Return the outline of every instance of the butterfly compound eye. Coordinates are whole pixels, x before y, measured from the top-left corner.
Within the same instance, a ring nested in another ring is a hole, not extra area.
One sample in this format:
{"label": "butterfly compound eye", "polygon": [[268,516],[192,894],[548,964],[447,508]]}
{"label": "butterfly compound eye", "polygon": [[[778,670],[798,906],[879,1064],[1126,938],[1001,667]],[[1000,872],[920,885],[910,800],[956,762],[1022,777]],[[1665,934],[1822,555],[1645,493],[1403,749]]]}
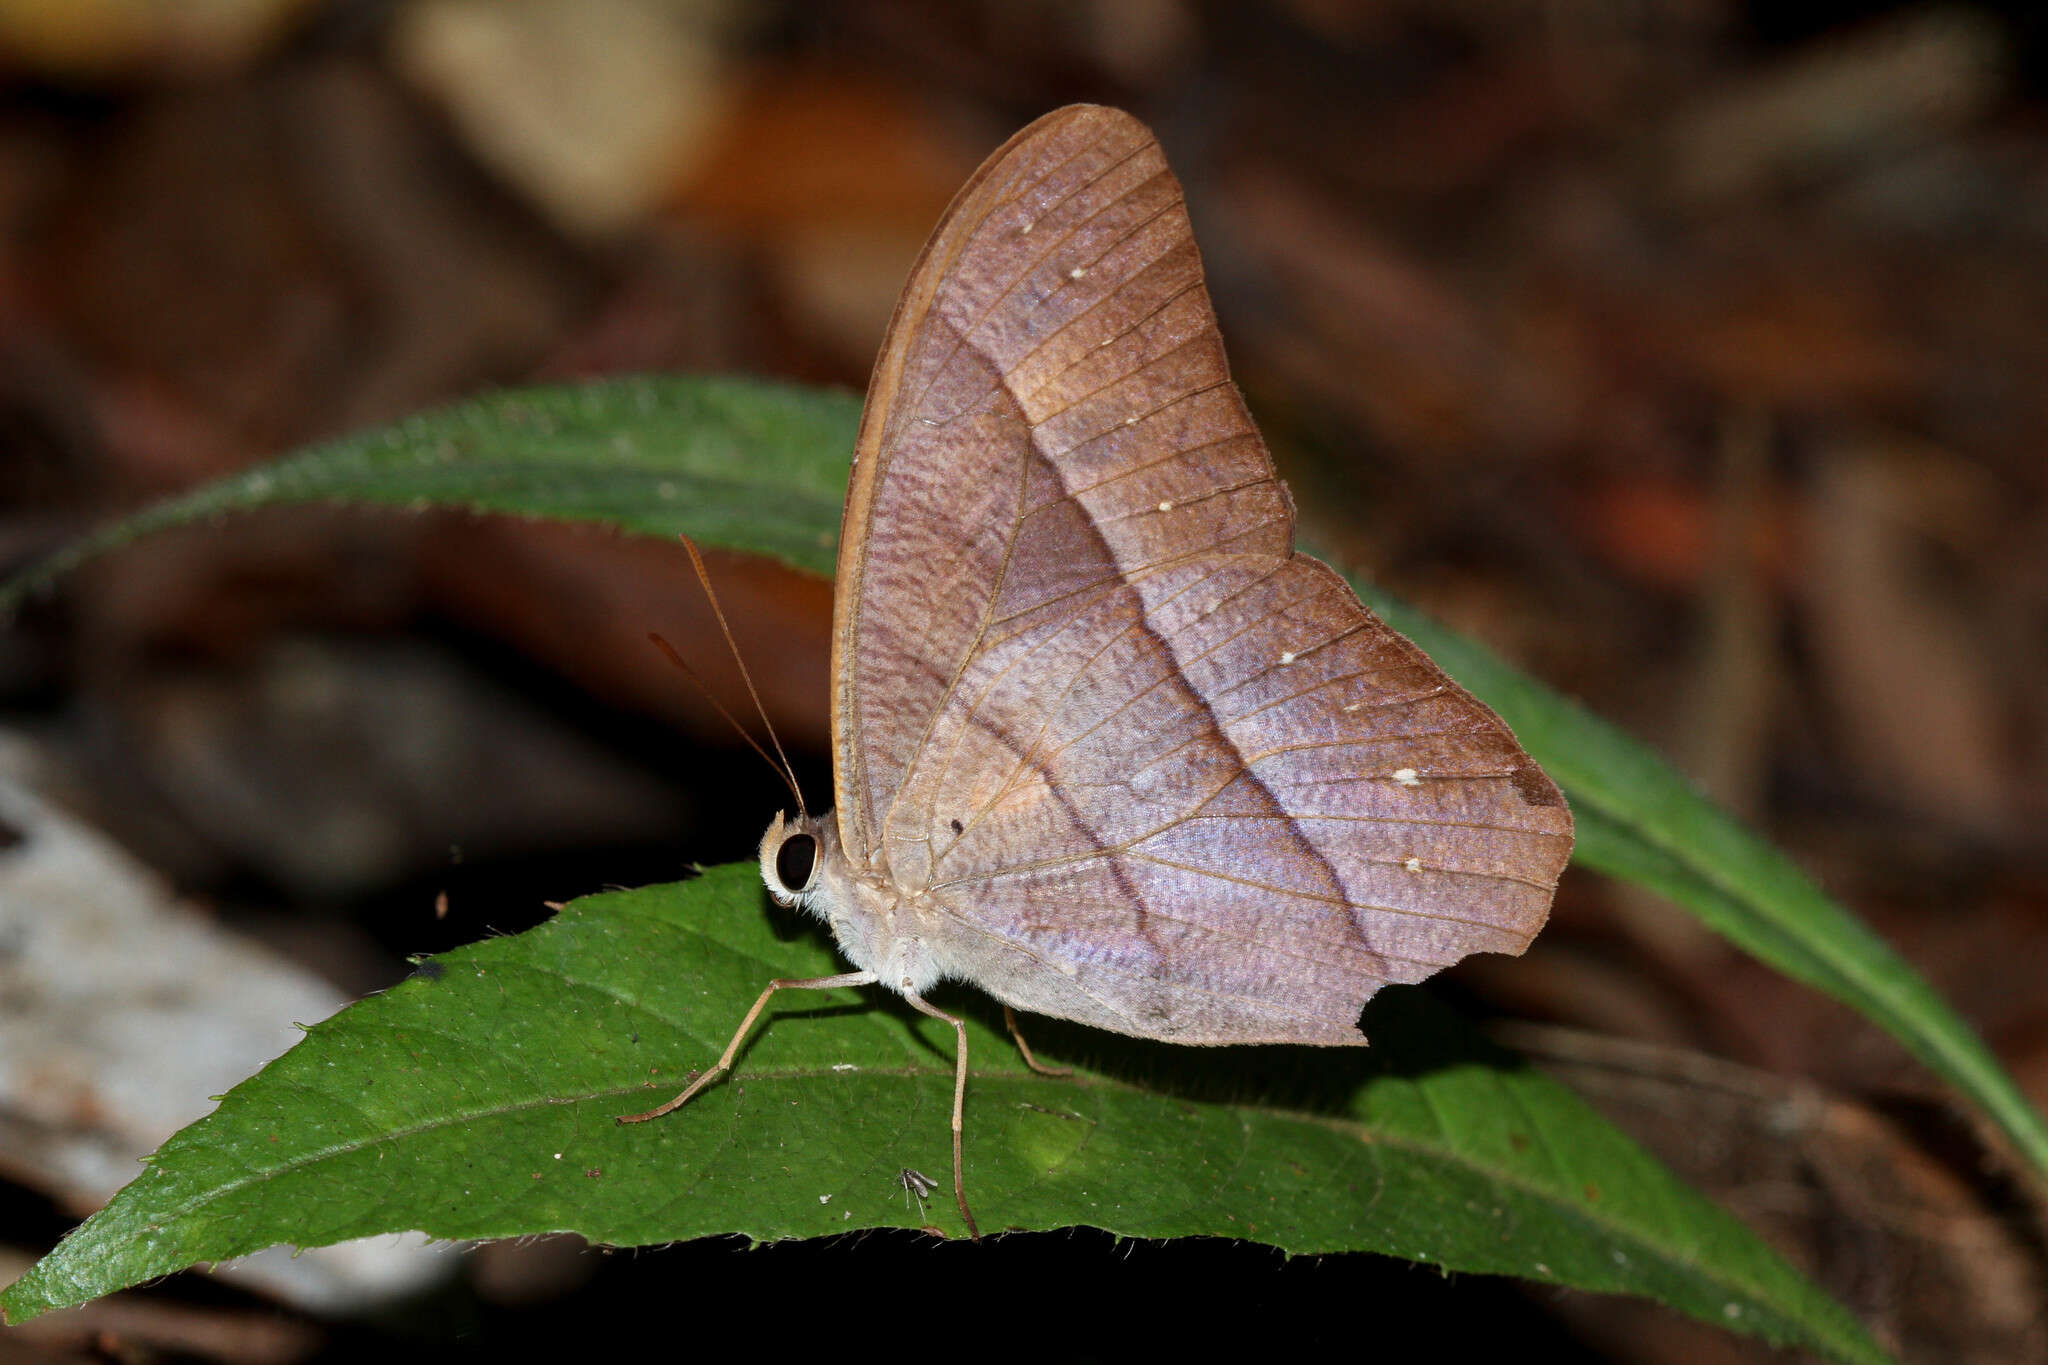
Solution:
{"label": "butterfly compound eye", "polygon": [[792,835],[783,842],[775,856],[775,871],[783,886],[792,894],[809,890],[816,865],[817,845],[814,836],[799,833]]}

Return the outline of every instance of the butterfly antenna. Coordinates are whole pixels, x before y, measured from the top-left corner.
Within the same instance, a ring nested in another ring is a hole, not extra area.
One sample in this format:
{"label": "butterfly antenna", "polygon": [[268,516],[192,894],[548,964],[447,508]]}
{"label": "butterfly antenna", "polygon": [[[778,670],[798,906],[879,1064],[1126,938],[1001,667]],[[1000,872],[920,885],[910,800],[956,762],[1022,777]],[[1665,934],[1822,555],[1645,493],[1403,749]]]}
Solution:
{"label": "butterfly antenna", "polygon": [[802,798],[791,777],[717,698],[711,690],[665,638],[657,633],[650,633],[648,638],[674,666],[678,668],[699,692],[735,730],[740,736],[782,779],[796,797],[801,812],[803,808]]}
{"label": "butterfly antenna", "polygon": [[[689,535],[678,535],[688,554],[751,699],[774,747],[776,759],[769,759],[772,767],[779,758],[779,772],[790,789],[797,803],[800,817],[807,817],[807,810],[795,774],[760,698],[712,585],[700,551]],[[719,711],[746,736],[751,746],[767,760],[769,755],[720,705]],[[660,645],[678,665],[689,671],[674,650],[664,642]]]}

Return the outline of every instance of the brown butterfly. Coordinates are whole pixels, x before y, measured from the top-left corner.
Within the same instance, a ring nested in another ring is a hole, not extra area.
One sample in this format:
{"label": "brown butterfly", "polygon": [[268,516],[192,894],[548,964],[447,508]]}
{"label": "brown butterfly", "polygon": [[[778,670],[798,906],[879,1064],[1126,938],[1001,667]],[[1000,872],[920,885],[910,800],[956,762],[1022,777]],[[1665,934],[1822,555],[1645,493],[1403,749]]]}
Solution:
{"label": "brown butterfly", "polygon": [[1148,128],[1116,109],[1075,105],[1040,118],[993,154],[958,194],[908,280],[871,381],[843,517],[832,648],[836,813],[776,817],[758,851],[772,897],[823,918],[856,972],[768,985],[716,1066],[648,1119],[679,1106],[729,1068],[745,1034],[776,990],[882,984],[957,1031],[953,1127],[955,1200],[972,1234],[960,1154],[968,1046],[962,1022],[923,999],[940,980],[967,980],[1012,1007],[1136,1036],[1190,1044],[1361,1044],[1360,1008],[1386,982],[1415,982],[1475,951],[1521,953],[1542,925],[1573,838],[1563,797],[1496,716],[1367,610],[1335,571],[1293,549],[1293,508],[1229,373],[1180,186]]}

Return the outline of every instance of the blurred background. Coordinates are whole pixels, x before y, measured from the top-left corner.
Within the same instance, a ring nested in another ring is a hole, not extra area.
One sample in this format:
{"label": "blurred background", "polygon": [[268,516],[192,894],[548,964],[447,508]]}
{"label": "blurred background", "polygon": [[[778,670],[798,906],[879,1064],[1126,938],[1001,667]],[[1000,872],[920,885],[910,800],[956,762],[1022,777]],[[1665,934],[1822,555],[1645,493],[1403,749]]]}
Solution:
{"label": "blurred background", "polygon": [[[1119,103],[1153,123],[1186,187],[1235,369],[1318,545],[1654,744],[1880,928],[1979,1028],[2039,1104],[2048,1092],[2048,199],[2048,21],[2031,5],[1454,0],[997,0],[753,5],[687,0],[0,0],[0,566],[16,569],[106,516],[301,445],[494,387],[646,370],[743,372],[860,388],[908,265],[963,177],[1023,122],[1068,100]],[[681,551],[593,531],[470,517],[295,509],[160,536],[71,577],[0,632],[0,1280],[10,1278],[137,1170],[132,1161],[342,1001],[401,979],[408,957],[542,921],[547,902],[749,856],[781,788],[643,640],[660,630],[715,680],[729,676]],[[659,1329],[687,1351],[697,1309],[784,1335],[796,1301],[824,1343],[891,1327],[940,1349],[1006,1354],[1043,1327],[1075,1358],[1219,1339],[1191,1292],[1224,1285],[1239,1330],[1349,1349],[1536,1350],[1625,1362],[1756,1360],[1772,1353],[1649,1307],[1351,1257],[1299,1262],[1227,1243],[1129,1247],[1084,1232],[958,1248],[904,1234],[749,1252],[724,1243],[611,1256],[563,1240],[435,1254],[397,1240],[167,1283],[0,1335],[0,1360],[300,1360],[577,1350]],[[1530,1050],[1914,1357],[1971,1362],[2048,1358],[2048,1271],[2040,1207],[2003,1158],[1889,1038],[1625,887],[1573,873],[1527,959],[1470,961],[1435,987]],[[718,554],[711,569],[806,785],[826,786],[828,583]]]}

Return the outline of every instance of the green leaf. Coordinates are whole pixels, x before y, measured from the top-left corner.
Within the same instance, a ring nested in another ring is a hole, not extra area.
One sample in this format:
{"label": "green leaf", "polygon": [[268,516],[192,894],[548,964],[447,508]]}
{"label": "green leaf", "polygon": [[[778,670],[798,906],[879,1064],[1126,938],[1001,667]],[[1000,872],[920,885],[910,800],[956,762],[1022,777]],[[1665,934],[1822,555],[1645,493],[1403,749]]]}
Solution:
{"label": "green leaf", "polygon": [[1760,961],[1851,1006],[1888,1032],[1989,1115],[2037,1172],[2048,1173],[2048,1125],[1970,1026],[1863,921],[1818,888],[1793,862],[1700,794],[1683,776],[1649,750],[1580,706],[1518,673],[1483,647],[1426,619],[1421,614],[1354,580],[1366,602],[1499,713],[1570,798],[1577,829],[1575,862],[1666,895]]}
{"label": "green leaf", "polygon": [[[491,395],[246,471],[107,527],[0,588],[0,612],[31,588],[91,556],[149,531],[243,508],[294,502],[339,501],[450,507],[599,522],[629,531],[666,536],[685,531],[711,544],[765,553],[814,572],[831,573],[846,466],[859,416],[854,396],[751,380],[669,377],[630,379]],[[1502,715],[1570,797],[1579,823],[1578,862],[1665,893],[1757,958],[1840,999],[1886,1030],[1995,1120],[2037,1172],[2048,1176],[2048,1126],[1964,1021],[1865,924],[1817,888],[1786,858],[1697,794],[1669,765],[1583,709],[1508,668],[1493,655],[1354,580],[1365,599]]]}
{"label": "green leaf", "polygon": [[27,594],[91,558],[156,531],[262,507],[314,503],[378,504],[414,510],[448,508],[600,523],[623,531],[667,537],[685,532],[709,544],[764,554],[822,575],[832,573],[848,463],[861,403],[850,393],[740,378],[690,376],[628,378],[496,393],[419,415],[239,472],[105,525],[0,586],[0,614],[14,610]]}
{"label": "green leaf", "polygon": [[[409,1228],[465,1240],[561,1230],[628,1246],[735,1231],[761,1240],[920,1224],[897,1178],[908,1167],[939,1180],[928,1216],[955,1236],[963,1230],[948,1198],[952,1032],[878,991],[778,997],[729,1078],[662,1121],[619,1127],[613,1117],[667,1097],[691,1067],[707,1066],[767,980],[842,970],[820,934],[780,937],[752,866],[728,866],[689,883],[583,899],[537,930],[452,952],[393,990],[342,1011],[164,1146],[140,1177],[1,1296],[11,1322],[195,1264],[242,1255],[281,1241],[312,1245]],[[967,1150],[969,1191],[985,1229],[1093,1226],[1134,1237],[1229,1236],[1300,1253],[1371,1250],[1469,1271],[1512,1273],[1561,1285],[1648,1295],[1710,1322],[1857,1362],[1886,1359],[1852,1319],[1729,1216],[1691,1191],[1565,1089],[1478,1041],[1414,990],[1395,990],[1367,1012],[1371,1049],[1184,1049],[1047,1026],[1038,1042],[1112,1048],[1109,1061],[1065,1081],[1029,1074],[978,994],[952,992],[971,1025]]]}

